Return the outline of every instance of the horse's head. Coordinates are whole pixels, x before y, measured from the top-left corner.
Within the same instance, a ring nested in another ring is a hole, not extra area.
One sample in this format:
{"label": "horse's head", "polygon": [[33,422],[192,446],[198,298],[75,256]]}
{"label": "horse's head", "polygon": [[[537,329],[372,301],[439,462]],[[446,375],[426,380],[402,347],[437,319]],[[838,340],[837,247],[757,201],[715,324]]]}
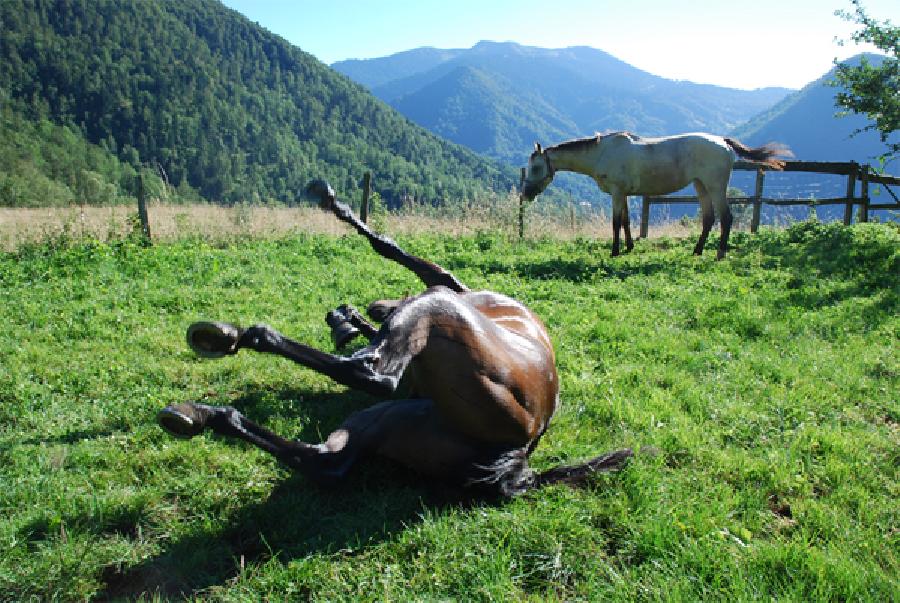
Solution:
{"label": "horse's head", "polygon": [[532,200],[546,188],[552,180],[554,175],[554,170],[546,153],[541,147],[539,143],[535,143],[535,149],[530,156],[526,172],[525,178],[522,184],[522,194],[527,200]]}

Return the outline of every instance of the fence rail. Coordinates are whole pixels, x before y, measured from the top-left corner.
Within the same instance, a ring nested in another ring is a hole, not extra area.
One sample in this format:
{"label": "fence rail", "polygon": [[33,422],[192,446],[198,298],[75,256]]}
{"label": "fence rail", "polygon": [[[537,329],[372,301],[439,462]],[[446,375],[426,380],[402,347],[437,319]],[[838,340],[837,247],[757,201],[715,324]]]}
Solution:
{"label": "fence rail", "polygon": [[[847,188],[845,197],[817,199],[780,199],[764,197],[765,172],[769,169],[750,162],[738,161],[734,166],[735,170],[756,172],[755,190],[753,196],[727,197],[728,204],[752,204],[751,232],[757,232],[760,221],[762,205],[780,206],[803,205],[845,205],[843,219],[844,225],[852,222],[853,206],[860,205],[859,220],[863,222],[868,221],[869,210],[890,209],[900,210],[900,202],[889,186],[900,186],[900,177],[875,173],[870,165],[853,162],[786,161],[783,172],[799,172],[829,174],[847,177]],[[650,207],[656,205],[699,203],[697,196],[642,196],[640,237],[648,236]],[[869,200],[869,184],[882,184],[896,203],[874,204]],[[856,196],[857,180],[860,184],[860,195]]]}

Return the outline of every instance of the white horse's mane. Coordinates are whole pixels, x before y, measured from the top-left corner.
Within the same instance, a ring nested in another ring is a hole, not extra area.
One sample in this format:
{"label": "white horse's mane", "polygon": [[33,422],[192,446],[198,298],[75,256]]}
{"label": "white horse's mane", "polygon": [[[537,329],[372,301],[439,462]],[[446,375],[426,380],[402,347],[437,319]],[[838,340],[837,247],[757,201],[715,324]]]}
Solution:
{"label": "white horse's mane", "polygon": [[618,136],[623,136],[632,141],[637,141],[641,139],[640,136],[631,132],[622,130],[607,130],[603,132],[597,132],[592,136],[565,141],[556,145],[551,148],[562,150],[576,150],[595,145],[600,143],[603,138]]}

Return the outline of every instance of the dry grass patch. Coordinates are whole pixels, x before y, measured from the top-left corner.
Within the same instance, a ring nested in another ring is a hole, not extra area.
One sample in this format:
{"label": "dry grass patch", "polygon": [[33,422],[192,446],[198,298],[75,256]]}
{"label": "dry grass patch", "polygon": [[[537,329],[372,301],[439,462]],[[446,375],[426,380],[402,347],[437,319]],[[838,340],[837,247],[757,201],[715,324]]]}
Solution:
{"label": "dry grass patch", "polygon": [[[170,241],[189,236],[201,236],[214,241],[246,236],[262,238],[299,232],[339,236],[350,231],[330,215],[311,207],[267,207],[240,205],[229,207],[202,204],[192,205],[151,204],[149,208],[150,227],[154,240]],[[136,210],[129,206],[74,206],[61,208],[0,208],[0,249],[12,251],[24,244],[37,243],[67,235],[76,238],[91,238],[103,241],[124,237],[135,228]],[[405,208],[397,212],[375,212],[370,221],[376,229],[397,236],[433,233],[462,236],[488,231],[516,235],[518,231],[518,208],[516,199],[501,198],[494,203],[474,205],[447,211],[426,207]],[[605,240],[611,238],[611,226],[607,215],[591,208],[552,210],[533,205],[527,209],[525,233],[528,238],[550,237],[566,240],[580,237]],[[688,225],[674,221],[650,227],[650,238],[688,236],[693,229]],[[634,235],[638,232],[638,224],[634,224]]]}

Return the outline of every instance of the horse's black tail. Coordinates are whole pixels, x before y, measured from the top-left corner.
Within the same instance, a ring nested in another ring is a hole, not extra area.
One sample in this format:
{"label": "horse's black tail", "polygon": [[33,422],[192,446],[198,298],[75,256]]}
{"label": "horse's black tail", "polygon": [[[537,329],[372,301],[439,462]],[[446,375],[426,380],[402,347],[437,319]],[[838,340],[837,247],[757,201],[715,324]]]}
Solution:
{"label": "horse's black tail", "polygon": [[760,147],[750,148],[736,139],[727,137],[723,139],[733,151],[740,157],[775,170],[782,170],[785,165],[785,161],[775,158],[779,156],[786,157],[792,157],[793,153],[785,146],[777,143],[769,143]]}
{"label": "horse's black tail", "polygon": [[559,466],[540,473],[536,476],[535,487],[557,483],[567,484],[573,486],[580,486],[586,483],[588,478],[597,473],[613,472],[621,469],[634,453],[629,447],[604,454],[585,462],[574,465]]}
{"label": "horse's black tail", "polygon": [[517,449],[505,452],[488,464],[474,466],[474,470],[467,477],[466,486],[504,497],[513,497],[546,485],[560,483],[576,487],[585,485],[593,474],[619,471],[633,455],[633,450],[626,448],[604,454],[585,462],[573,465],[559,466],[540,473],[534,472],[528,465],[528,449]]}

